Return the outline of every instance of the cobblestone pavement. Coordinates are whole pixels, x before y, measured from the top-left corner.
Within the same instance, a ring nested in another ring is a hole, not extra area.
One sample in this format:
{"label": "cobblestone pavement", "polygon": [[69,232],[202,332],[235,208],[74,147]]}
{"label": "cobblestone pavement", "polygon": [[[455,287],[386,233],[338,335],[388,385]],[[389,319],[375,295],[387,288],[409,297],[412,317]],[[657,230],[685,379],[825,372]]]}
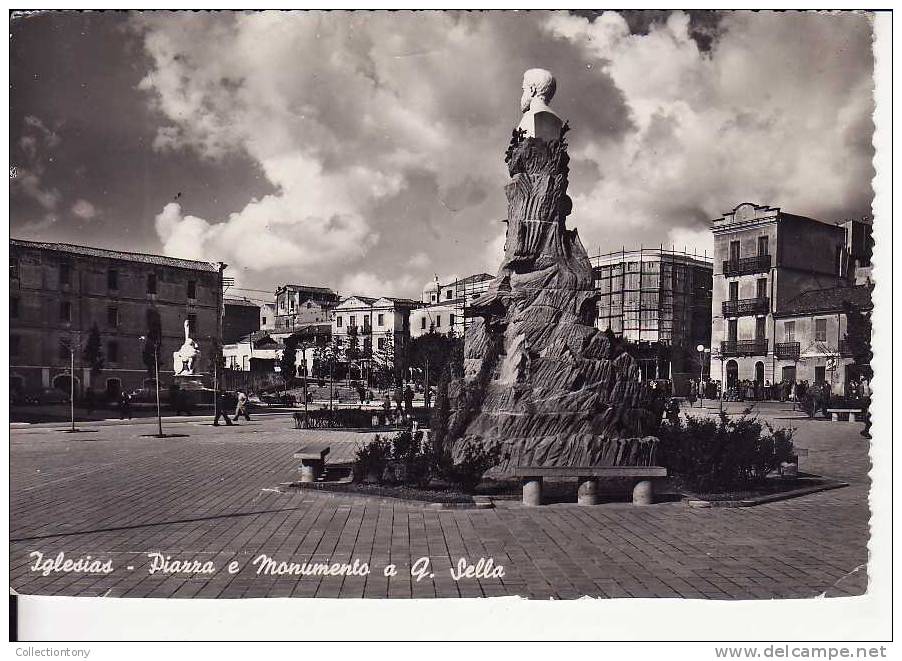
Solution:
{"label": "cobblestone pavement", "polygon": [[[797,445],[811,450],[801,469],[849,481],[848,487],[751,508],[694,509],[678,501],[643,507],[611,502],[588,508],[566,503],[529,509],[511,501],[489,510],[440,510],[302,493],[282,494],[271,489],[297,476],[293,452],[306,440],[328,439],[334,460],[350,457],[356,444],[370,433],[296,431],[288,417],[268,417],[227,429],[196,421],[167,422],[167,430],[188,436],[162,439],[142,436],[156,431],[148,422],[80,428],[90,430],[68,435],[48,426],[11,429],[11,587],[23,594],[148,597],[466,597],[520,595],[531,598],[626,597],[667,597],[740,599],[859,595],[865,591],[868,529],[868,442],[859,435],[861,425],[793,418]],[[367,576],[258,575],[252,562],[260,553],[286,562],[366,562],[371,570]],[[32,570],[38,551],[46,559],[87,557],[113,563],[109,574]],[[153,551],[180,561],[212,562],[215,574],[149,573]],[[462,557],[473,563],[491,557],[504,576],[452,579],[451,570]],[[411,564],[425,556],[431,564],[421,581],[411,576]],[[778,425],[787,425],[792,414],[777,411],[766,414]],[[382,569],[393,563],[398,575],[386,578]],[[240,571],[227,571],[233,560]]]}

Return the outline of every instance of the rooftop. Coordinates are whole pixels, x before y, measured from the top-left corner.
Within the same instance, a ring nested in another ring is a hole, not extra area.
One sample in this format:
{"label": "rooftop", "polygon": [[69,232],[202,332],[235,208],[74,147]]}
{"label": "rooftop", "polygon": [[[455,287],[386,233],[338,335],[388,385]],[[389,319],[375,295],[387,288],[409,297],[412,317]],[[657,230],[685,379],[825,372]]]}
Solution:
{"label": "rooftop", "polygon": [[775,316],[792,316],[828,312],[839,312],[848,304],[863,309],[868,309],[872,307],[872,301],[871,292],[874,285],[857,285],[855,286],[835,287],[803,292],[786,303]]}
{"label": "rooftop", "polygon": [[277,293],[281,291],[289,290],[317,294],[336,296],[335,291],[326,287],[312,286],[300,284],[284,284],[277,289]]}
{"label": "rooftop", "polygon": [[224,297],[224,305],[241,306],[259,308],[262,304],[246,299],[242,298],[238,298]]}
{"label": "rooftop", "polygon": [[218,262],[207,262],[170,257],[166,256],[115,250],[73,244],[30,241],[10,238],[10,247],[26,248],[59,252],[84,256],[136,262],[179,268],[217,272],[225,268],[225,264]]}

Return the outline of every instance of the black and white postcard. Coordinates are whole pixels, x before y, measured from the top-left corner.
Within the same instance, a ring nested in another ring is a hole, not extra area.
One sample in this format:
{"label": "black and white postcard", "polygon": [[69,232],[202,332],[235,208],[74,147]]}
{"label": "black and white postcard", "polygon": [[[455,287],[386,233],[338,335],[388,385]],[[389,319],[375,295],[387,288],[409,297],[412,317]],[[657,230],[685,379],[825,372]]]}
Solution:
{"label": "black and white postcard", "polygon": [[[145,604],[166,615],[201,606],[243,616],[229,637],[253,637],[245,623],[301,606],[316,614],[310,629],[262,634],[286,639],[413,638],[773,639],[771,656],[806,656],[776,641],[888,637],[890,461],[890,337],[889,13],[868,11],[669,11],[17,11],[10,13],[9,146],[9,566],[22,640],[141,638],[126,613]],[[370,630],[337,605],[370,613],[436,613],[429,629]],[[119,613],[129,624],[110,626],[107,617],[42,629],[29,617],[66,605]],[[499,605],[549,617],[547,631],[527,630]],[[193,637],[188,614],[149,639]]]}

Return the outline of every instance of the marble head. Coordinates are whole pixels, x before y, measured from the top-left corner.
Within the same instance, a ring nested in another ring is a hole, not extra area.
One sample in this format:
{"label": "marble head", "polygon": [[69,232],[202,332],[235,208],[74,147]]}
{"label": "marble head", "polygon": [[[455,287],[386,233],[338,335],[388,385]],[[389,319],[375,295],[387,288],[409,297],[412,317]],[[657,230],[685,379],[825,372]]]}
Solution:
{"label": "marble head", "polygon": [[533,98],[540,98],[545,105],[550,103],[556,91],[556,82],[554,77],[549,71],[540,68],[528,69],[524,74],[522,85],[523,93],[520,104],[522,113],[529,111]]}

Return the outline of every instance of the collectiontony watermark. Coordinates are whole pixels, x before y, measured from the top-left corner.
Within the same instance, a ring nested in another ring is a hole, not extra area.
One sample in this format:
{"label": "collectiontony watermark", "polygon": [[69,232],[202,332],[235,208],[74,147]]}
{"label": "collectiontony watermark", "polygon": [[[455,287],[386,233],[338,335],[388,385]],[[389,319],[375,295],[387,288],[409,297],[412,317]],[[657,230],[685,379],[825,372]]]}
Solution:
{"label": "collectiontony watermark", "polygon": [[[281,560],[262,553],[248,563],[233,560],[224,565],[225,571],[231,575],[238,574],[247,567],[257,575],[276,576],[367,576],[374,573],[380,573],[385,577],[394,578],[402,571],[397,563],[388,563],[380,568],[356,558],[351,562],[301,562]],[[33,561],[29,566],[30,570],[46,577],[54,573],[110,574],[116,571],[112,558],[99,558],[88,555],[68,559],[63,551],[54,556],[46,556],[42,551],[32,551],[29,556]],[[147,552],[146,556],[151,562],[145,569],[149,575],[157,574],[187,576],[215,575],[224,567],[211,561],[180,559],[157,552]],[[460,557],[454,566],[447,569],[452,580],[457,581],[464,579],[500,579],[505,577],[505,567],[491,558],[481,557],[473,563],[469,558]],[[418,581],[435,578],[431,559],[424,555],[410,564],[409,574]],[[136,571],[136,565],[129,564],[122,567],[127,571]]]}

